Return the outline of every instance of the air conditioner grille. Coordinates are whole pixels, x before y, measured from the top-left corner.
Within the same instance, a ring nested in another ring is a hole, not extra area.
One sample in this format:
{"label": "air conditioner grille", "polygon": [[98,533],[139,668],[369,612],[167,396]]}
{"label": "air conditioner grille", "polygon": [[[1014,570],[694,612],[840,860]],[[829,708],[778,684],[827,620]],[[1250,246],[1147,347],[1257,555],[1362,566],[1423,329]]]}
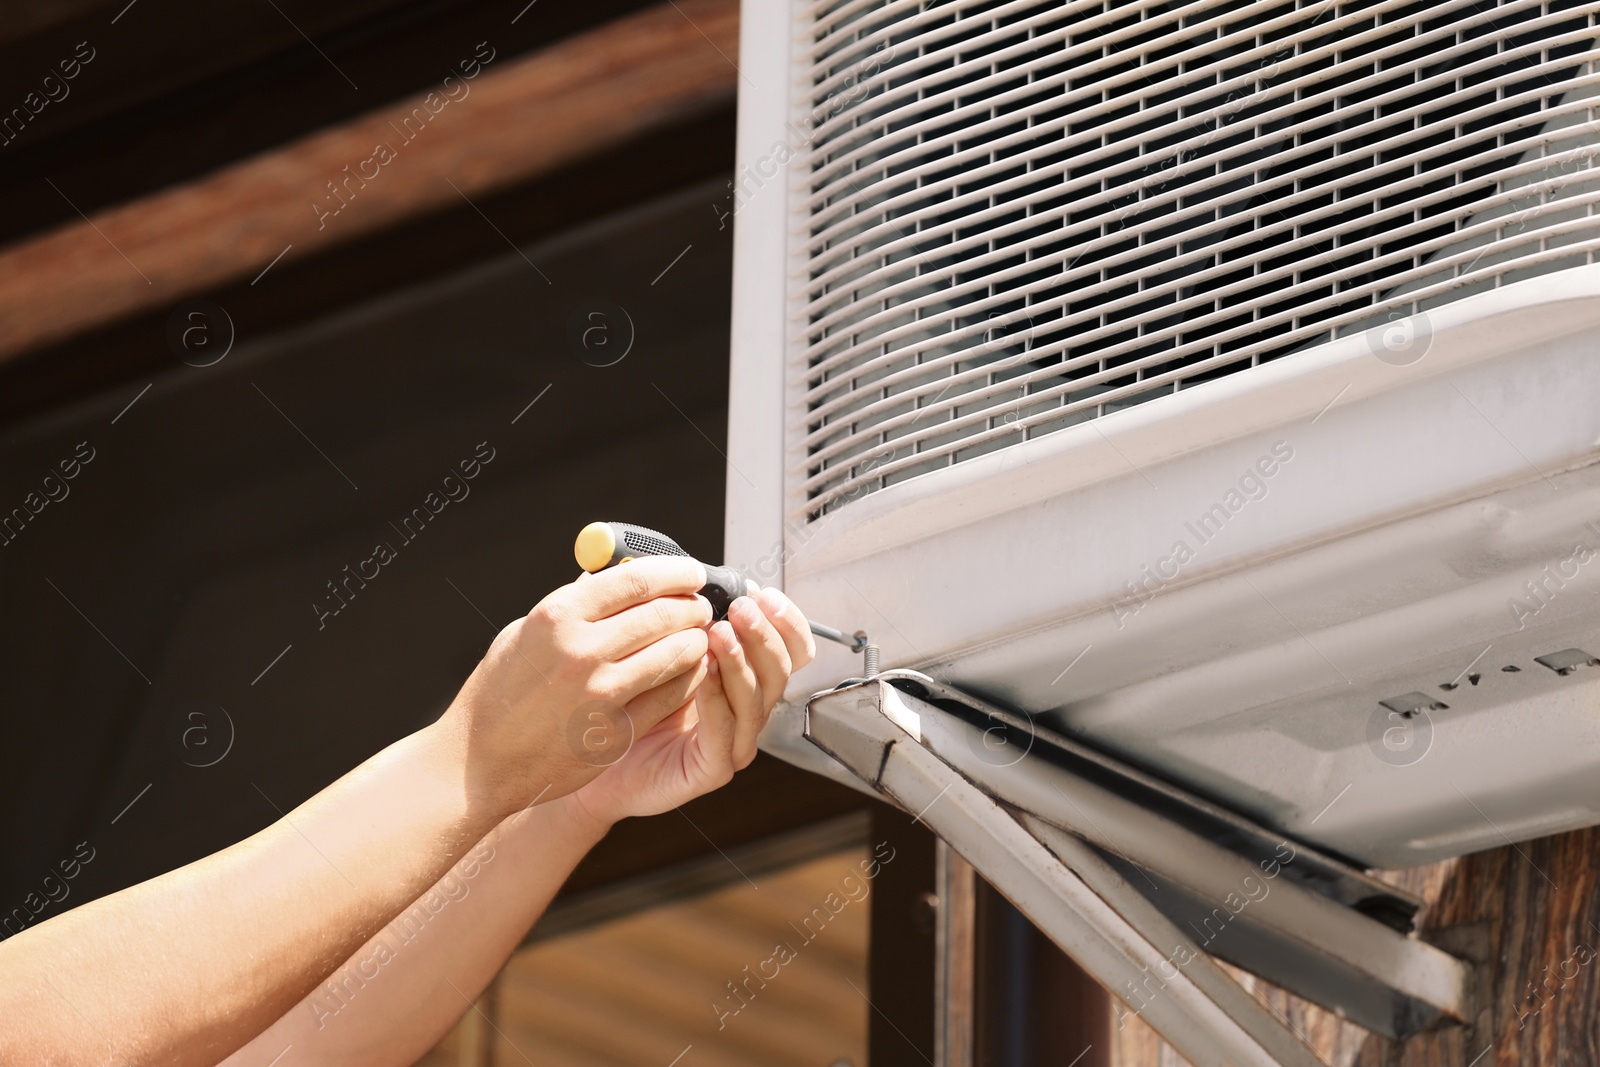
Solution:
{"label": "air conditioner grille", "polygon": [[796,373],[806,403],[793,432],[792,514],[810,520],[869,491],[1509,281],[1590,262],[1599,244],[1597,5],[1593,2],[1368,2],[1229,0],[1186,3],[922,2],[830,0],[802,11],[812,125],[799,200],[805,332]]}

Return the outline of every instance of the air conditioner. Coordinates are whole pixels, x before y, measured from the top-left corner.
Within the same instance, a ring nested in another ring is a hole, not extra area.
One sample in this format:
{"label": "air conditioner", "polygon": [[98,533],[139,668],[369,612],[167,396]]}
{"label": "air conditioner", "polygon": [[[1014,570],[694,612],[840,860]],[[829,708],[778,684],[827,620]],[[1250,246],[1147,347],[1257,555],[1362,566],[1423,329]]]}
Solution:
{"label": "air conditioner", "polygon": [[[744,5],[738,168],[730,185],[736,252],[728,488],[728,561],[787,589],[815,618],[872,634],[887,666],[913,668],[1271,827],[1367,866],[1404,867],[1600,821],[1600,286],[1598,5],[1591,2],[1119,2],[796,0]],[[847,649],[830,646],[803,672],[762,740],[767,750],[829,774],[837,769],[799,734],[805,697],[861,670]]]}

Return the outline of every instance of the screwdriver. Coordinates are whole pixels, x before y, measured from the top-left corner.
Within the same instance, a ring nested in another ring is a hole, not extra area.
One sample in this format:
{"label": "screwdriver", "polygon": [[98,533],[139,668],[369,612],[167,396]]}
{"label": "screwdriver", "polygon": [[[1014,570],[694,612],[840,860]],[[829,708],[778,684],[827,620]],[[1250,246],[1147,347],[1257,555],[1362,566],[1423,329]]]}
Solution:
{"label": "screwdriver", "polygon": [[[596,521],[585,526],[575,539],[574,552],[577,563],[586,572],[595,573],[633,558],[644,556],[690,556],[675,540],[655,530],[629,523]],[[758,587],[733,568],[703,564],[708,580],[699,592],[711,605],[715,620],[725,619],[728,608],[737,596],[755,594]],[[813,635],[844,645],[856,653],[868,648],[868,635],[862,630],[849,635],[840,629],[813,621],[808,624]]]}

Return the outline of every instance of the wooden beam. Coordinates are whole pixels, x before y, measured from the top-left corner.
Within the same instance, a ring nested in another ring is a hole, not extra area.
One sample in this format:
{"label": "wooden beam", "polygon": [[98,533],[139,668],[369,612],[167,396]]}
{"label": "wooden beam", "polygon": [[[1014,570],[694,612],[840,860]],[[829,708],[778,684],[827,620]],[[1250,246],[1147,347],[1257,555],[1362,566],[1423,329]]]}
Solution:
{"label": "wooden beam", "polygon": [[613,22],[516,61],[494,59],[491,42],[483,50],[475,78],[442,69],[437,88],[183,185],[112,209],[0,250],[0,361],[100,324],[230,282],[254,277],[285,261],[300,259],[402,220],[511,185],[614,146],[643,131],[730,100],[736,87],[737,0],[679,0]]}
{"label": "wooden beam", "polygon": [[7,5],[6,18],[0,25],[0,41],[14,40],[78,16],[95,7],[101,0],[13,0]]}

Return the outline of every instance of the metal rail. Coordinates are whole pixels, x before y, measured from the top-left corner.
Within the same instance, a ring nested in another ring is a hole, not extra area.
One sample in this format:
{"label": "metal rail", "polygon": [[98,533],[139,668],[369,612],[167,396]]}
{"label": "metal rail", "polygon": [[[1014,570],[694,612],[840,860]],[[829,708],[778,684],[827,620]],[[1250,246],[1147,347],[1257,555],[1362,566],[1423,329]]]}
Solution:
{"label": "metal rail", "polygon": [[1228,960],[1386,1036],[1403,1036],[1441,1021],[1471,1016],[1471,965],[1405,933],[1415,901],[1312,848],[1185,797],[1181,792],[912,671],[895,671],[813,696],[807,706],[806,737],[866,783],[927,823],[1089,973],[1197,1065],[1318,1064],[1317,1056],[1219,967],[1213,957]]}

